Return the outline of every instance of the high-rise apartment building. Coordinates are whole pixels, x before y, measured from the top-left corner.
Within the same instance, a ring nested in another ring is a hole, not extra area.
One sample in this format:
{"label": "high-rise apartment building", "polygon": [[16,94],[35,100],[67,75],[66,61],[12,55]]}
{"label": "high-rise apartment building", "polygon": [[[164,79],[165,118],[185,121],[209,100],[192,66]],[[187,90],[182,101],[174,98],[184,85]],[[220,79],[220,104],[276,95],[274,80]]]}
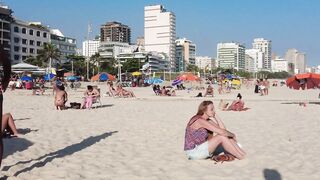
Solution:
{"label": "high-rise apartment building", "polygon": [[211,70],[215,68],[215,60],[213,58],[206,56],[196,56],[195,61],[195,65],[201,70]]}
{"label": "high-rise apartment building", "polygon": [[76,39],[64,36],[59,29],[51,29],[50,32],[50,40],[51,44],[55,45],[56,47],[59,51],[61,55],[60,58],[61,63],[64,63],[68,61],[68,56],[77,54],[76,49]]}
{"label": "high-rise apartment building", "polygon": [[175,72],[176,68],[176,55],[175,50],[176,46],[175,42],[176,38],[176,18],[174,13],[168,11],[161,5],[155,5],[153,6],[145,6],[144,11],[144,27],[145,49],[147,51],[152,51],[161,52],[167,54],[168,58],[170,62],[170,69]]}
{"label": "high-rise apartment building", "polygon": [[280,56],[276,56],[272,61],[272,72],[280,72],[284,71],[288,72],[288,61],[284,59],[279,57]]}
{"label": "high-rise apartment building", "polygon": [[196,47],[197,46],[190,41],[185,38],[182,39],[177,39],[176,42],[176,66],[175,64],[176,70],[177,72],[184,71],[186,71],[186,69],[189,64],[194,65],[195,65]]}
{"label": "high-rise apartment building", "polygon": [[284,59],[288,61],[289,71],[292,71],[297,74],[298,73],[304,73],[306,70],[306,54],[302,52],[300,52],[296,49],[288,49],[285,55],[285,57]]}
{"label": "high-rise apartment building", "polygon": [[121,22],[116,22],[114,21],[112,22],[108,22],[105,24],[101,26],[100,33],[100,41],[103,42],[116,42],[131,43],[131,31],[129,26],[119,23]]}
{"label": "high-rise apartment building", "polygon": [[49,29],[38,22],[26,22],[16,19],[15,19],[13,23],[11,25],[11,56],[12,64],[15,64],[20,63],[27,59],[29,57],[36,57],[41,49],[43,49],[43,44],[51,42],[50,41],[50,31]]}
{"label": "high-rise apartment building", "polygon": [[89,40],[83,41],[82,46],[82,55],[87,57],[91,57],[93,55],[98,52],[98,49],[100,45],[100,40],[98,39],[94,39],[96,40]]}
{"label": "high-rise apartment building", "polygon": [[12,15],[11,15],[13,11],[6,6],[0,6],[0,44],[2,45],[4,49],[8,54],[10,57],[10,53],[11,45],[10,47],[11,35],[11,24],[13,20],[13,19]]}
{"label": "high-rise apartment building", "polygon": [[245,70],[251,72],[257,72],[262,70],[263,69],[264,53],[257,49],[247,49],[245,50],[246,58],[246,63]]}
{"label": "high-rise apartment building", "polygon": [[238,43],[218,43],[217,48],[217,57],[218,67],[225,68],[233,68],[238,70],[242,69],[243,71],[245,68],[245,46]]}
{"label": "high-rise apartment building", "polygon": [[272,53],[271,48],[271,42],[270,40],[266,40],[263,38],[255,38],[253,44],[252,42],[253,49],[255,49],[259,50],[264,53],[263,68],[265,70],[271,70],[271,57]]}

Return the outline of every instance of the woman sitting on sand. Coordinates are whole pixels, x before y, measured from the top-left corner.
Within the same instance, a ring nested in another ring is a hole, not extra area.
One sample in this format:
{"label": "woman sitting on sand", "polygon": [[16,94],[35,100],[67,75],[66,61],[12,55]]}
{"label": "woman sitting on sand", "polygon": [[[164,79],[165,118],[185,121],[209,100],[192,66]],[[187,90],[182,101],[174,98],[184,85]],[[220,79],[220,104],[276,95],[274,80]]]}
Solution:
{"label": "woman sitting on sand", "polygon": [[88,84],[87,89],[84,93],[85,97],[84,96],[84,100],[81,106],[82,109],[87,108],[85,109],[90,109],[92,106],[93,102],[95,102],[97,97],[101,95],[100,94],[98,90],[94,88],[92,87],[94,86],[89,85]]}
{"label": "woman sitting on sand", "polygon": [[1,132],[4,133],[5,133],[6,130],[11,136],[12,137],[18,137],[19,134],[16,128],[12,115],[10,113],[6,113],[2,115],[2,121]]}
{"label": "woman sitting on sand", "polygon": [[[222,147],[224,153],[220,155],[214,156],[211,158],[216,161],[228,161],[233,160],[236,158],[240,160],[244,158],[245,152],[238,146],[235,135],[226,129],[222,121],[216,115],[212,101],[203,101],[199,106],[197,114],[191,118],[187,125],[185,135],[185,142],[184,149],[189,159],[205,159],[210,157],[213,155],[218,154],[217,149],[218,147]],[[210,138],[209,133],[213,133]]]}
{"label": "woman sitting on sand", "polygon": [[117,88],[117,94],[121,97],[135,97],[134,93],[131,91],[124,89],[122,85],[120,83]]}
{"label": "woman sitting on sand", "polygon": [[237,100],[234,100],[230,106],[226,109],[223,110],[226,110],[241,111],[244,109],[244,100],[243,102],[242,97],[240,93],[238,93],[237,98]]}

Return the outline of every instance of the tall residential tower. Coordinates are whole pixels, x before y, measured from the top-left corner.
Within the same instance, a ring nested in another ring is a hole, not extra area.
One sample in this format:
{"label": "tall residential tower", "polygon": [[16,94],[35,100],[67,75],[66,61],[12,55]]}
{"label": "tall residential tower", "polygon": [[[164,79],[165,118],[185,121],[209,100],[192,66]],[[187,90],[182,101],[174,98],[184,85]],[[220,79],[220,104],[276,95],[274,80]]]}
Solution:
{"label": "tall residential tower", "polygon": [[176,24],[176,19],[174,13],[165,10],[162,5],[156,5],[152,6],[145,6],[144,11],[144,28],[145,48],[146,52],[151,51],[161,52],[166,53],[170,62],[170,69],[174,71],[176,69],[175,64],[175,56]]}

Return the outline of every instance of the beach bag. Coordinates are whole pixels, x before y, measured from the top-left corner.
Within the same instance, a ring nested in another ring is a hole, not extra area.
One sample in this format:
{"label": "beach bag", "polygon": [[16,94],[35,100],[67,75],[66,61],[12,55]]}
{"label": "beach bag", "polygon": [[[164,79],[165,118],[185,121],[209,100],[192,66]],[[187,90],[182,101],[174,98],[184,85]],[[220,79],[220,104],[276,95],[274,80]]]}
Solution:
{"label": "beach bag", "polygon": [[71,102],[70,105],[72,109],[80,109],[81,107],[81,103],[73,102]]}

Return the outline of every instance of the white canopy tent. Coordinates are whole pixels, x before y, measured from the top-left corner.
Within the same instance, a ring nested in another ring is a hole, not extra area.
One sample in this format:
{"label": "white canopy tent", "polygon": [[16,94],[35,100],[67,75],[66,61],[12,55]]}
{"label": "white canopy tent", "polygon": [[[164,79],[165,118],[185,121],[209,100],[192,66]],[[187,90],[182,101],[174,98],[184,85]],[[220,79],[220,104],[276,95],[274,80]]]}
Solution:
{"label": "white canopy tent", "polygon": [[12,72],[19,73],[21,73],[27,71],[33,73],[45,74],[46,70],[42,68],[37,67],[39,66],[30,65],[32,64],[23,63],[23,62],[18,64],[12,65],[11,69],[12,67]]}

